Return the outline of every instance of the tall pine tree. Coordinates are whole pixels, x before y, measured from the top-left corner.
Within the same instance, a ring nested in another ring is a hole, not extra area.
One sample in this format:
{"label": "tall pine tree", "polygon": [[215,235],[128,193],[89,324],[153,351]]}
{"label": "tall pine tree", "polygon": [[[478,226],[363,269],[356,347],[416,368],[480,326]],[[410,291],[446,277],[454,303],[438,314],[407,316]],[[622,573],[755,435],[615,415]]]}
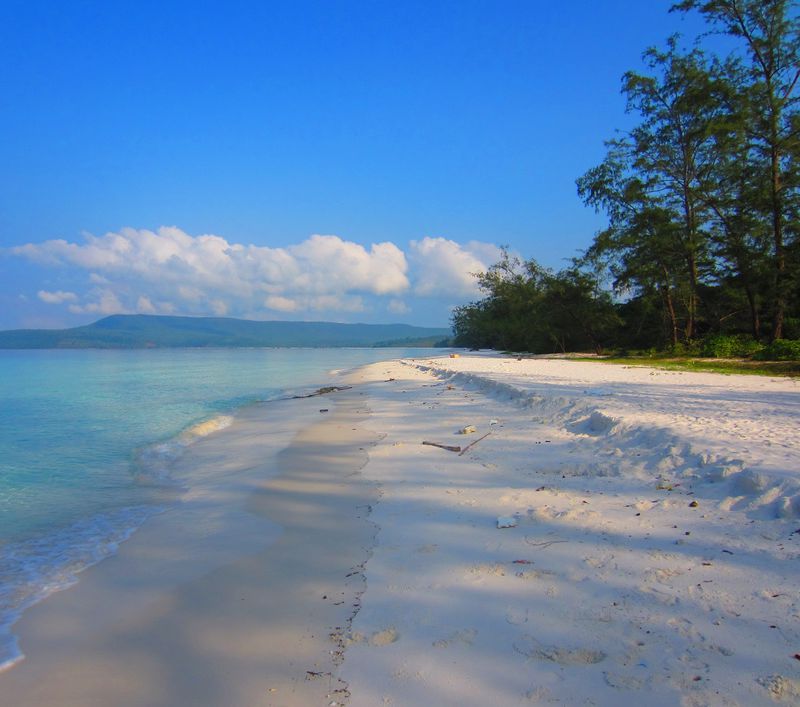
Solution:
{"label": "tall pine tree", "polygon": [[771,254],[772,286],[770,294],[772,326],[771,337],[777,339],[783,336],[785,315],[793,284],[797,277],[797,262],[792,256],[796,239],[797,199],[797,184],[795,162],[798,150],[798,81],[800,77],[800,21],[797,4],[791,0],[683,0],[672,8],[681,11],[698,10],[714,28],[740,40],[748,58],[742,65],[748,81],[744,91],[743,119],[752,148],[761,189],[759,200],[752,206],[768,221],[771,238]]}

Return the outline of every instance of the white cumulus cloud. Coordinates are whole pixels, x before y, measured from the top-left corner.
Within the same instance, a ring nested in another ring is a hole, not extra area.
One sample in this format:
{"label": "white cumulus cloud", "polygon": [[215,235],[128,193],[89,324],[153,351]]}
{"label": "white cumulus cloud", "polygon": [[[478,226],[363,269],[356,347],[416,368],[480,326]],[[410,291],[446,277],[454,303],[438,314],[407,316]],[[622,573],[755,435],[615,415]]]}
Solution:
{"label": "white cumulus cloud", "polygon": [[143,295],[138,298],[136,308],[139,313],[146,314],[157,314],[157,309],[149,298]]}
{"label": "white cumulus cloud", "polygon": [[474,273],[485,271],[500,258],[501,250],[490,244],[473,242],[463,245],[449,239],[426,237],[419,241],[411,241],[409,258],[415,275],[414,282],[414,293],[420,296],[438,296],[471,297],[477,295],[479,291]]}
{"label": "white cumulus cloud", "polygon": [[299,303],[292,299],[277,295],[271,295],[264,300],[265,307],[271,310],[282,312],[296,312],[299,308]]}
{"label": "white cumulus cloud", "polygon": [[40,290],[37,293],[38,298],[45,303],[54,304],[62,304],[66,302],[72,302],[77,301],[78,297],[76,293],[61,290],[52,292]]}
{"label": "white cumulus cloud", "polygon": [[83,305],[77,304],[73,304],[69,306],[69,310],[74,313],[79,314],[89,313],[103,315],[107,315],[125,313],[129,313],[132,311],[124,305],[113,291],[109,290],[103,290],[98,292],[94,293],[94,298]]}
{"label": "white cumulus cloud", "polygon": [[481,242],[464,245],[441,238],[426,238],[411,243],[407,253],[390,241],[365,246],[333,235],[313,235],[299,243],[281,247],[238,244],[212,234],[193,236],[176,227],[162,227],[155,230],[127,228],[97,236],[85,233],[79,242],[56,239],[14,247],[6,252],[44,265],[82,272],[86,283],[85,291],[68,292],[39,290],[38,299],[51,304],[66,304],[73,313],[170,313],[267,318],[275,314],[332,313],[354,313],[375,309],[375,298],[387,298],[380,308],[395,314],[407,314],[411,309],[402,296],[471,297],[476,291],[472,272],[486,269],[497,258],[498,248]]}

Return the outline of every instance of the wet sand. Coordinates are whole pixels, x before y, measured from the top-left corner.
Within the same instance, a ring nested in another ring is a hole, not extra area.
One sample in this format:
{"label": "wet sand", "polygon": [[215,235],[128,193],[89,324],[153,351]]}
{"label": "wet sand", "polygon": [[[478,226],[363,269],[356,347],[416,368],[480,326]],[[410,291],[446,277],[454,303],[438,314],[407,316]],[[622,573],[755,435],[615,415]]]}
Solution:
{"label": "wet sand", "polygon": [[191,490],[178,506],[150,520],[113,557],[81,573],[79,582],[27,611],[15,628],[26,659],[0,676],[0,706],[83,705],[327,705],[344,697],[347,686],[333,678],[346,634],[364,588],[362,570],[375,534],[375,526],[366,519],[377,490],[359,475],[376,435],[360,426],[365,414],[357,393],[339,394],[335,400],[323,397],[273,403],[244,410],[233,426],[197,443],[180,461],[174,475],[193,479]]}

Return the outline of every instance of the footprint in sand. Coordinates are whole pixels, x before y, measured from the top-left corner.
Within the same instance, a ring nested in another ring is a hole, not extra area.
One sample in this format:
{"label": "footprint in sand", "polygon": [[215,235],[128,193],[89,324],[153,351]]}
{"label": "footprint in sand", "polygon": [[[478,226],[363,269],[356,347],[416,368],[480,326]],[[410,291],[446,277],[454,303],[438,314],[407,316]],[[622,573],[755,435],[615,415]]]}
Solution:
{"label": "footprint in sand", "polygon": [[672,584],[671,580],[675,577],[685,574],[683,570],[667,568],[648,568],[645,572],[644,578],[647,583],[655,582],[669,586]]}
{"label": "footprint in sand", "polygon": [[545,580],[553,580],[556,576],[555,572],[548,570],[543,570],[527,569],[525,570],[521,570],[514,573],[516,577],[527,581],[538,580],[540,581]]}
{"label": "footprint in sand", "polygon": [[369,643],[370,645],[379,647],[388,645],[396,642],[399,638],[399,632],[392,626],[378,632],[374,633],[370,636]]}
{"label": "footprint in sand", "polygon": [[521,625],[528,622],[529,618],[529,609],[522,610],[510,609],[507,610],[505,618],[507,623],[514,625]]}
{"label": "footprint in sand", "polygon": [[484,564],[473,565],[467,569],[467,574],[474,577],[493,576],[504,576],[507,574],[506,569],[502,564],[496,563],[482,563]]}
{"label": "footprint in sand", "polygon": [[623,675],[609,672],[604,672],[604,679],[606,684],[613,688],[619,689],[636,690],[642,689],[645,684],[643,680],[632,676]]}
{"label": "footprint in sand", "polygon": [[676,596],[660,590],[650,585],[641,585],[637,587],[637,591],[642,595],[644,600],[654,600],[665,606],[674,606],[680,603],[680,599]]}
{"label": "footprint in sand", "polygon": [[578,648],[573,649],[561,647],[546,647],[539,649],[536,653],[536,657],[540,659],[547,660],[563,665],[582,665],[595,664],[601,662],[606,658],[606,654],[600,651]]}
{"label": "footprint in sand", "polygon": [[[583,558],[583,561],[586,565],[595,569],[604,569],[608,567],[614,559],[615,555],[611,554],[603,555],[597,557],[589,556]],[[613,568],[616,569],[616,563]]]}
{"label": "footprint in sand", "polygon": [[513,644],[514,649],[519,653],[531,659],[553,662],[563,666],[572,665],[587,665],[600,663],[608,656],[602,651],[576,647],[554,646],[541,645],[530,636],[519,642]]}
{"label": "footprint in sand", "polygon": [[693,624],[689,619],[682,617],[672,618],[667,621],[667,625],[679,635],[689,640],[694,644],[701,644],[706,642],[705,636],[695,628]]}
{"label": "footprint in sand", "polygon": [[552,697],[553,693],[548,688],[540,686],[541,687],[533,688],[525,693],[525,698],[531,702],[541,702],[545,701],[552,702],[556,702]]}
{"label": "footprint in sand", "polygon": [[772,675],[758,678],[757,681],[769,694],[772,700],[780,703],[789,704],[798,704],[793,700],[800,700],[800,681],[787,678],[780,675]]}
{"label": "footprint in sand", "polygon": [[460,643],[469,646],[473,645],[477,632],[475,629],[464,629],[454,633],[447,638],[438,640],[433,642],[432,645],[437,648],[446,648],[455,643]]}

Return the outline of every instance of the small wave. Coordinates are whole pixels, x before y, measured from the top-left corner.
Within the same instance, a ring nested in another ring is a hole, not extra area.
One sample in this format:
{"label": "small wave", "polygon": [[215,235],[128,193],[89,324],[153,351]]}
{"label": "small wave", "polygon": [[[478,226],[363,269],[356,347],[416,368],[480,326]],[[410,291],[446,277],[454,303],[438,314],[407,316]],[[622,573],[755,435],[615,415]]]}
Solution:
{"label": "small wave", "polygon": [[178,436],[183,441],[184,445],[189,444],[201,438],[228,427],[233,423],[233,416],[227,415],[220,415],[213,418],[196,424],[190,427]]}
{"label": "small wave", "polygon": [[25,658],[11,629],[24,610],[52,594],[76,583],[78,573],[116,553],[120,543],[126,540],[145,520],[164,509],[151,506],[133,506],[81,520],[67,527],[51,533],[0,547],[0,673]]}
{"label": "small wave", "polygon": [[175,483],[170,475],[171,468],[188,447],[207,436],[230,426],[234,422],[234,417],[230,415],[219,415],[213,418],[194,424],[169,440],[151,445],[142,449],[136,454],[135,461],[137,469],[136,478],[139,483],[153,483],[161,485],[171,485]]}

